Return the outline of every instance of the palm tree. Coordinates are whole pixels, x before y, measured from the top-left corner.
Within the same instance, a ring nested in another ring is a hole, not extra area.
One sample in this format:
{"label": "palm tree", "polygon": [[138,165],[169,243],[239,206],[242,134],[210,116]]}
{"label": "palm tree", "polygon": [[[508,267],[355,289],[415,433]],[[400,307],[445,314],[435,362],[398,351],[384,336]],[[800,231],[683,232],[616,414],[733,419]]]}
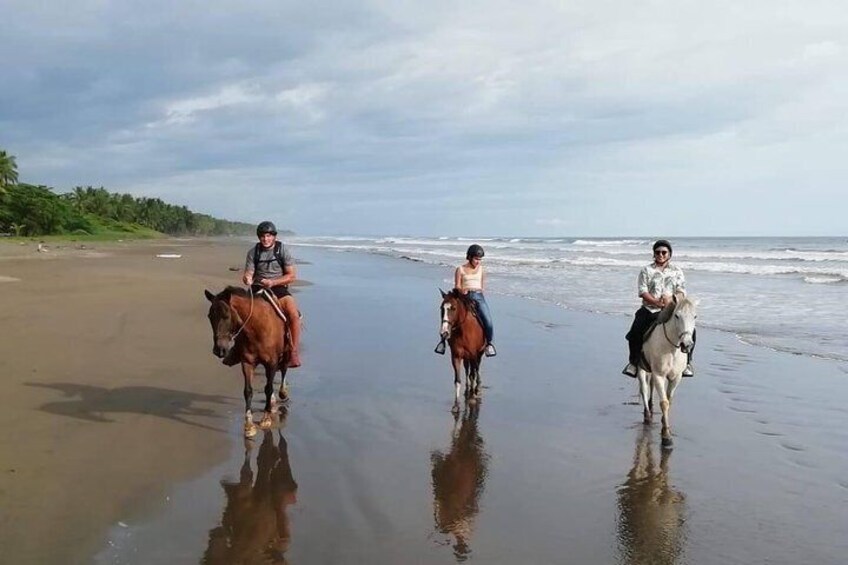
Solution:
{"label": "palm tree", "polygon": [[0,194],[5,194],[7,187],[17,184],[18,179],[17,164],[14,156],[8,155],[6,151],[0,151]]}

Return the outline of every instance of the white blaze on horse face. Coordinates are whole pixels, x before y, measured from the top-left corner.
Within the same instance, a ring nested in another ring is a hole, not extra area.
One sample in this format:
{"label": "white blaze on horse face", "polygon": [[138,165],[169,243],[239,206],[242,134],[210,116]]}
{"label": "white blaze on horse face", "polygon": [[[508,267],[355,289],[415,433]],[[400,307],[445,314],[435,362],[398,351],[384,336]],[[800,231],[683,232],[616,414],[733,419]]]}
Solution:
{"label": "white blaze on horse face", "polygon": [[441,320],[440,333],[444,335],[449,335],[450,331],[450,325],[449,312],[451,308],[451,304],[446,302],[442,304],[442,309],[441,307],[442,315]]}

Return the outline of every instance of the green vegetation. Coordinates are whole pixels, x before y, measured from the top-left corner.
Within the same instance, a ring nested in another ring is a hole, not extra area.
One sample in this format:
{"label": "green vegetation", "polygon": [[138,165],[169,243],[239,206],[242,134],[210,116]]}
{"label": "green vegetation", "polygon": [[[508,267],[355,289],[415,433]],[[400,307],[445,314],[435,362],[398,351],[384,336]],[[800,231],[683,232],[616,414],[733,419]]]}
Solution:
{"label": "green vegetation", "polygon": [[19,237],[26,237],[50,235],[71,236],[82,239],[141,238],[159,237],[163,234],[181,236],[251,235],[255,227],[251,224],[217,219],[205,214],[194,213],[186,207],[168,204],[157,198],[136,198],[129,194],[112,193],[101,187],[75,187],[71,193],[57,194],[50,187],[19,183],[15,158],[0,150],[0,232]]}

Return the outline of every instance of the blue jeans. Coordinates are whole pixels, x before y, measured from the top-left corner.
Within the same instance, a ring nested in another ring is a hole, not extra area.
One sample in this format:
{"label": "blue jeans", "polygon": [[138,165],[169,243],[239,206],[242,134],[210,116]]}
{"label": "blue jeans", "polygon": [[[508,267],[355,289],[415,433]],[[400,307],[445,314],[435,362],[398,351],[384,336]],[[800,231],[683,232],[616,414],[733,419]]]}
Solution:
{"label": "blue jeans", "polygon": [[469,291],[467,294],[468,298],[474,301],[477,305],[477,309],[480,320],[483,326],[484,332],[486,337],[487,343],[492,343],[493,339],[493,326],[491,314],[488,305],[482,292],[474,291]]}

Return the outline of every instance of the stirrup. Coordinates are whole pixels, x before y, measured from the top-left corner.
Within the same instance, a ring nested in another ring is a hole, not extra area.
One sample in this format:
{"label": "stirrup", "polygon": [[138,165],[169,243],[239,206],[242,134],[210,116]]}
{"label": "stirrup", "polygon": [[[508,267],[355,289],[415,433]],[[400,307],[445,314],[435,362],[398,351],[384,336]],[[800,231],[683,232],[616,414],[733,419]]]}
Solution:
{"label": "stirrup", "polygon": [[638,370],[636,366],[632,363],[628,363],[621,372],[623,374],[632,378],[636,378]]}
{"label": "stirrup", "polygon": [[485,356],[488,357],[492,357],[497,355],[497,352],[493,344],[490,343],[486,345],[485,352]]}
{"label": "stirrup", "polygon": [[695,373],[694,374],[694,369],[691,364],[687,364],[685,368],[682,373],[683,378],[684,377],[693,377]]}
{"label": "stirrup", "polygon": [[435,353],[440,355],[444,355],[446,351],[446,345],[444,339],[437,344],[437,345],[434,350]]}

